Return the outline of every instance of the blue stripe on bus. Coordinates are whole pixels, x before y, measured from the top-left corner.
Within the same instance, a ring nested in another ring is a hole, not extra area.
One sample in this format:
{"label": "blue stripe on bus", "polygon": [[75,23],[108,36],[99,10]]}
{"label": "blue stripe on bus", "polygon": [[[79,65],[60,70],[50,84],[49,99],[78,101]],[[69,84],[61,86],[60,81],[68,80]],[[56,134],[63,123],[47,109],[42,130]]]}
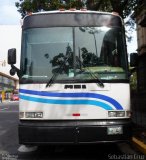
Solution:
{"label": "blue stripe on bus", "polygon": [[34,95],[44,96],[51,97],[59,97],[74,98],[94,98],[104,100],[110,103],[118,110],[123,110],[123,108],[116,100],[112,98],[101,94],[89,93],[60,93],[52,92],[40,91],[28,90],[24,89],[20,89],[19,92],[22,93]]}
{"label": "blue stripe on bus", "polygon": [[79,100],[75,99],[75,100],[70,99],[64,100],[50,99],[40,98],[28,96],[22,95],[20,95],[20,99],[26,100],[28,101],[37,102],[50,104],[54,104],[67,105],[91,105],[100,107],[106,110],[113,110],[113,108],[107,104],[99,101],[91,100]]}

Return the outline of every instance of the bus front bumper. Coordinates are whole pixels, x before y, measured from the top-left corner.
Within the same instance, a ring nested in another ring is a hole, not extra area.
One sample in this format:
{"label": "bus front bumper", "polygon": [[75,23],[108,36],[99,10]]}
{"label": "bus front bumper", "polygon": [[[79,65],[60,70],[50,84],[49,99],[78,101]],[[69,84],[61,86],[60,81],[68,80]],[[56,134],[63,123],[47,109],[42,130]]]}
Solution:
{"label": "bus front bumper", "polygon": [[20,144],[31,145],[52,144],[85,144],[94,143],[111,142],[115,142],[126,141],[130,140],[132,136],[131,125],[131,121],[128,119],[123,119],[125,120],[119,119],[121,120],[81,120],[73,121],[69,120],[55,121],[24,121],[20,121],[18,129],[19,129],[19,142]]}

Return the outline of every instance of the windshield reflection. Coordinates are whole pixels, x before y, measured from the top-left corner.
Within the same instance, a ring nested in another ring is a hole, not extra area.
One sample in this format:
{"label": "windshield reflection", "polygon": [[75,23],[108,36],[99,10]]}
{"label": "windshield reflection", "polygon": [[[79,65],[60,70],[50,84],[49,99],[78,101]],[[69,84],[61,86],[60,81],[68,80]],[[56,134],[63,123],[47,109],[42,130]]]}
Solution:
{"label": "windshield reflection", "polygon": [[23,74],[22,78],[29,79],[29,78],[34,79],[41,80],[42,78],[48,80],[53,76],[53,74],[57,73],[57,80],[86,80],[93,79],[90,74],[92,73],[97,74],[100,79],[104,79],[108,80],[115,79],[127,79],[127,62],[125,54],[126,53],[125,44],[124,38],[122,33],[122,29],[117,28],[99,27],[57,27],[55,28],[39,28],[29,29],[23,32],[23,36],[22,57],[21,70]]}

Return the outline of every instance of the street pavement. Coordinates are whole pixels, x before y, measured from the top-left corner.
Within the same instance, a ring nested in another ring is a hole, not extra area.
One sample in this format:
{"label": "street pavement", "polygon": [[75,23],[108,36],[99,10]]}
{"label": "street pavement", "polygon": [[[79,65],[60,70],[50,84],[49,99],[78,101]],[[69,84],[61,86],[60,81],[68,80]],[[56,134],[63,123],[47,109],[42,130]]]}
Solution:
{"label": "street pavement", "polygon": [[10,153],[15,154],[17,153],[17,149],[19,145],[18,142],[18,134],[17,130],[18,118],[18,102],[2,102],[4,103],[0,103],[0,153],[5,152],[6,152]]}
{"label": "street pavement", "polygon": [[115,144],[101,144],[93,145],[65,146],[39,146],[37,150],[33,152],[19,152],[18,150],[21,146],[19,145],[18,138],[18,129],[17,131],[18,123],[18,103],[20,102],[8,102],[8,101],[1,104],[0,102],[0,160],[53,160],[95,160],[99,159],[100,160],[127,159],[136,160],[145,159],[144,155],[135,151],[135,149],[128,144],[126,143],[122,143],[117,145]]}

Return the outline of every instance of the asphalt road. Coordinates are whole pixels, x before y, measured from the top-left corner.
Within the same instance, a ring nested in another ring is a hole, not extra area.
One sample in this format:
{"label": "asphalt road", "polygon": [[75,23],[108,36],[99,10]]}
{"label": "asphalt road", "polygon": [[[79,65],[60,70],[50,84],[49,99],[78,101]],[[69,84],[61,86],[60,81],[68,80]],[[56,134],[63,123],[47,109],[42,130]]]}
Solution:
{"label": "asphalt road", "polygon": [[20,152],[17,150],[21,147],[18,142],[18,134],[17,130],[18,120],[18,102],[4,102],[2,105],[0,102],[0,160],[53,160],[95,160],[100,159],[98,160],[128,159],[135,160],[144,159],[144,156],[141,154],[137,155],[139,154],[130,145],[125,143],[117,145],[115,144],[99,144],[95,145],[73,146],[40,146],[36,151],[32,152]]}
{"label": "asphalt road", "polygon": [[17,130],[18,118],[18,102],[5,102],[1,104],[0,105],[0,154],[4,152],[4,153],[6,152],[10,153],[15,154],[17,153],[17,149],[19,145],[18,142],[18,134]]}

